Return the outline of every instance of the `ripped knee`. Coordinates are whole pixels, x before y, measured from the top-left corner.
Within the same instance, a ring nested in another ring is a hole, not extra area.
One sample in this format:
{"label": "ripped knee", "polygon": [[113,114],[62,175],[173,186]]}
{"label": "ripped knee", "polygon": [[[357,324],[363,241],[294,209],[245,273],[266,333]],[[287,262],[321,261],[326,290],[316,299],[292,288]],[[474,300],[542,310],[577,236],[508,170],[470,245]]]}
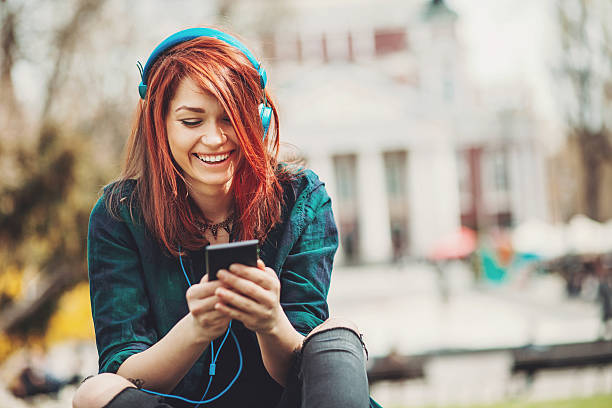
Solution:
{"label": "ripped knee", "polygon": [[350,330],[354,332],[357,336],[361,337],[358,327],[355,323],[347,319],[334,317],[335,318],[329,318],[319,325],[312,330],[305,339],[308,339],[319,332],[326,331],[333,329],[341,328]]}
{"label": "ripped knee", "polygon": [[352,332],[356,335],[360,342],[363,348],[367,359],[368,355],[368,351],[363,340],[363,337],[359,330],[358,326],[350,320],[342,318],[334,317],[326,320],[321,324],[316,327],[305,337],[302,348],[305,346],[312,337],[320,333],[326,332],[331,330],[342,329],[348,330]]}
{"label": "ripped knee", "polygon": [[106,406],[116,395],[126,388],[131,387],[136,387],[130,381],[116,374],[104,373],[89,378],[84,381],[77,390],[73,398],[73,408],[98,408]]}

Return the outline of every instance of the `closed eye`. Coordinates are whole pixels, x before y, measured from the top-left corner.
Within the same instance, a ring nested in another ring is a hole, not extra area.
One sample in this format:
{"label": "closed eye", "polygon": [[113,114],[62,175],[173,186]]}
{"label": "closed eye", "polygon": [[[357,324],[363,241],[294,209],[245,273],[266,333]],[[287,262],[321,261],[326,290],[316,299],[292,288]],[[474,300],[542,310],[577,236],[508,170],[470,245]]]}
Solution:
{"label": "closed eye", "polygon": [[185,126],[189,127],[193,127],[197,126],[202,123],[202,120],[196,119],[188,119],[179,121]]}

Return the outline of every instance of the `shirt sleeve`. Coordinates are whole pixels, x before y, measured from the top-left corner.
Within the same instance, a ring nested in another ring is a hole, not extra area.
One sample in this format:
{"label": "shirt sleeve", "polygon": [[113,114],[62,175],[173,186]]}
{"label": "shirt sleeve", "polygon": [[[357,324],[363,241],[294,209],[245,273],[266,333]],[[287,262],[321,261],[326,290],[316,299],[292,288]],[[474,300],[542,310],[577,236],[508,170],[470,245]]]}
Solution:
{"label": "shirt sleeve", "polygon": [[327,300],[331,277],[334,256],[338,246],[338,234],[331,207],[331,200],[321,182],[314,190],[303,194],[297,199],[294,211],[298,222],[294,223],[294,234],[298,236],[289,253],[282,267],[280,275],[281,285],[281,304],[288,318],[296,330],[303,335],[307,335],[312,329],[323,322],[329,315]]}
{"label": "shirt sleeve", "polygon": [[99,372],[116,372],[121,364],[130,356],[146,349],[157,341],[157,336],[148,319],[150,308],[144,284],[139,254],[134,238],[127,221],[112,216],[107,210],[103,197],[98,200],[90,216],[88,236],[88,265],[91,303],[99,360]]}

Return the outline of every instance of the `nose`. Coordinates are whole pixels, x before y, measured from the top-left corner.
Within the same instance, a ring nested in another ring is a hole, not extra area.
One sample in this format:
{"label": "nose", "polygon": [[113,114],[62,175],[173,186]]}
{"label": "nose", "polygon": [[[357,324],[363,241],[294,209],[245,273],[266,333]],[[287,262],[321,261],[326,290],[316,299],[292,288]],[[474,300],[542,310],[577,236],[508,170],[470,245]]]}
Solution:
{"label": "nose", "polygon": [[223,145],[227,140],[227,136],[224,132],[222,128],[214,121],[208,121],[207,125],[203,128],[203,132],[200,138],[201,142],[207,146],[214,148]]}

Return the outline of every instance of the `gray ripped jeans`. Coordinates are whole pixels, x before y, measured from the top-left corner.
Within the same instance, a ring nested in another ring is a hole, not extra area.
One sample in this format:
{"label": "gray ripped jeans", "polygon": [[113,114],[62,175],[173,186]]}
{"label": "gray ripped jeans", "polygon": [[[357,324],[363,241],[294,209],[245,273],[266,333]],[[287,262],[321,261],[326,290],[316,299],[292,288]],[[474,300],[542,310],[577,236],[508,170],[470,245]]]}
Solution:
{"label": "gray ripped jeans", "polygon": [[[276,408],[369,408],[369,394],[364,352],[365,346],[360,335],[351,329],[343,327],[330,327],[312,334],[305,340],[302,349],[295,353],[293,366],[289,376],[287,385]],[[172,401],[146,393],[136,388],[126,388],[110,401],[104,408],[173,408]]]}
{"label": "gray ripped jeans", "polygon": [[369,397],[368,382],[365,367],[364,351],[365,347],[360,336],[351,329],[339,327],[319,331],[305,340],[302,350],[296,354],[294,369],[277,408],[346,407],[365,408],[369,407]]}

